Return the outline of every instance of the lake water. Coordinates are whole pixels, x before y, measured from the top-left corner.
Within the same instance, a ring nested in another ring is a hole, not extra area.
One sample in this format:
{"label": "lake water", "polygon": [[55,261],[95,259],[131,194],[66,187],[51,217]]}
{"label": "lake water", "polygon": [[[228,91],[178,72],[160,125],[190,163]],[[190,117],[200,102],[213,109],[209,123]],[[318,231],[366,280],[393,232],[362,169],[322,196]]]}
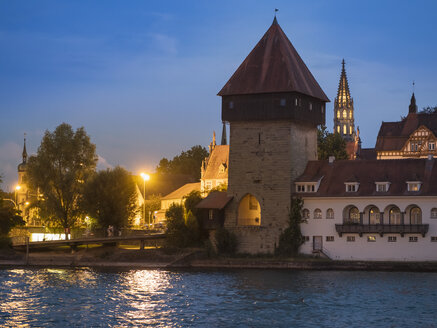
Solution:
{"label": "lake water", "polygon": [[349,272],[254,270],[186,271],[147,270],[111,271],[98,271],[90,269],[10,269],[0,271],[0,326],[59,327],[124,327],[141,326],[164,327],[437,327],[437,273]]}

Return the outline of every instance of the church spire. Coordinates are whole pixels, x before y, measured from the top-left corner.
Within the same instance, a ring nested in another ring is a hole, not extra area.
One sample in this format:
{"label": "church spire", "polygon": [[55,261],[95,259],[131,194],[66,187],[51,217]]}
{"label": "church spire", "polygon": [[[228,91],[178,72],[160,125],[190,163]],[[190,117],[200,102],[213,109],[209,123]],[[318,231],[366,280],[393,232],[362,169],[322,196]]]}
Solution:
{"label": "church spire", "polygon": [[26,164],[28,155],[27,156],[26,143],[26,132],[24,135],[24,143],[22,155],[23,164]]}
{"label": "church spire", "polygon": [[345,61],[343,58],[342,63],[342,68],[339,83],[337,94],[334,103],[334,132],[339,134],[347,141],[354,141],[356,133],[354,123],[354,109],[353,100],[350,91],[347,77],[345,67]]}
{"label": "church spire", "polygon": [[227,145],[227,141],[226,126],[225,122],[223,122],[222,134],[221,141],[221,145]]}
{"label": "church spire", "polygon": [[417,108],[415,96],[414,92],[413,91],[412,96],[410,102],[409,109],[409,113],[417,113]]}

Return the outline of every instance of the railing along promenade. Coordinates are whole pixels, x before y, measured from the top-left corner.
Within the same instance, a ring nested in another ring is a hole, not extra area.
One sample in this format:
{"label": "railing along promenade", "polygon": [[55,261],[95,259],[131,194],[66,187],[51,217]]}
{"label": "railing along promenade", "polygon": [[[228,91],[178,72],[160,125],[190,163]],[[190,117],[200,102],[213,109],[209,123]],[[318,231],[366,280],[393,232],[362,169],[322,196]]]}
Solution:
{"label": "railing along promenade", "polygon": [[150,234],[138,235],[127,236],[107,237],[92,237],[78,238],[66,240],[53,240],[47,241],[25,242],[27,241],[15,242],[13,245],[14,248],[20,249],[29,247],[30,249],[43,248],[63,246],[69,246],[73,248],[81,245],[100,244],[108,245],[109,244],[115,244],[125,242],[139,242],[140,246],[140,249],[144,249],[145,245],[153,243],[156,245],[157,243],[165,238],[165,233],[148,233]]}

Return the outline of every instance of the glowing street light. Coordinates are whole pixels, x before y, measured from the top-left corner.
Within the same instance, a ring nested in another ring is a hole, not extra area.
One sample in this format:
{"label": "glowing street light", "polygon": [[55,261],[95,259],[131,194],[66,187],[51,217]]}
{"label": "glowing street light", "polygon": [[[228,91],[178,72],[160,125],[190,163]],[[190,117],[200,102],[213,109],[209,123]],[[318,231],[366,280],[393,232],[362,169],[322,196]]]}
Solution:
{"label": "glowing street light", "polygon": [[17,193],[21,188],[20,184],[19,186],[18,184],[15,188],[15,202],[17,205]]}
{"label": "glowing street light", "polygon": [[[146,196],[145,191],[146,181],[148,181],[150,180],[150,176],[147,174],[143,172],[139,175],[143,178],[144,183],[143,188],[143,212],[144,220],[145,222],[146,214],[145,210],[146,204],[145,205]],[[151,222],[148,222],[148,226],[149,228],[149,223]]]}

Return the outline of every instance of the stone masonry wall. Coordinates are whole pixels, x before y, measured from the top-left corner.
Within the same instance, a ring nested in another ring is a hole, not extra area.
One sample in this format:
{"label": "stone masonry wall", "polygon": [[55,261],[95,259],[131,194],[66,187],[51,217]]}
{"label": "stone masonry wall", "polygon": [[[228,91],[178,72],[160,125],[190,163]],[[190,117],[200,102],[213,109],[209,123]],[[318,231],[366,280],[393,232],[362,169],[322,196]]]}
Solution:
{"label": "stone masonry wall", "polygon": [[[283,121],[276,122],[231,122],[230,127],[229,180],[228,189],[228,194],[234,197],[226,209],[225,227],[237,235],[239,242],[239,252],[246,253],[273,253],[283,229],[287,226],[288,214],[290,206],[291,194],[294,189],[294,181],[304,170],[308,160],[317,160],[317,128],[298,123]],[[237,218],[239,201],[248,193],[254,195],[260,203],[261,209],[261,226],[238,226]]]}

